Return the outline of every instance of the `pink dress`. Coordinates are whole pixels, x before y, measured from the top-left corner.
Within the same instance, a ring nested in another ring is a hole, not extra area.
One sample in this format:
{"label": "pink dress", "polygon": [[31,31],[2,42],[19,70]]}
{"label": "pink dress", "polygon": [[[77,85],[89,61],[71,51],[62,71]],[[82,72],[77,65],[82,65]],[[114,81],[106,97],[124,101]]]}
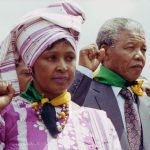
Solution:
{"label": "pink dress", "polygon": [[120,143],[116,132],[111,122],[104,111],[83,107],[76,110],[71,109],[68,121],[64,129],[57,138],[52,138],[48,132],[46,128],[42,122],[38,120],[38,118],[34,110],[31,106],[31,103],[19,96],[13,100],[11,104],[6,107],[0,114],[0,150],[4,149],[5,150],[121,150]]}

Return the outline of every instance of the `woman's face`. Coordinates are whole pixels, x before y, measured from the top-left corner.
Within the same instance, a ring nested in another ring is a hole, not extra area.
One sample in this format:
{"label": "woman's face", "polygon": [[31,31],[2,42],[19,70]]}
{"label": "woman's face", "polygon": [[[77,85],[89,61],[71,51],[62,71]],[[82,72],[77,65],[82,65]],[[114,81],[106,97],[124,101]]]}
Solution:
{"label": "woman's face", "polygon": [[25,91],[28,84],[32,79],[32,78],[31,74],[29,70],[22,61],[21,62],[20,61],[18,65],[17,63],[16,69],[19,82],[20,89],[20,93],[21,92]]}
{"label": "woman's face", "polygon": [[35,87],[38,91],[43,97],[47,97],[50,99],[51,99],[59,95],[67,89],[69,88],[69,87],[72,83],[74,79],[75,73],[76,59],[76,55],[75,51],[71,45],[67,42],[65,41],[61,41],[57,43],[51,48],[47,49],[46,49],[36,61],[34,65],[33,71],[34,85]]}

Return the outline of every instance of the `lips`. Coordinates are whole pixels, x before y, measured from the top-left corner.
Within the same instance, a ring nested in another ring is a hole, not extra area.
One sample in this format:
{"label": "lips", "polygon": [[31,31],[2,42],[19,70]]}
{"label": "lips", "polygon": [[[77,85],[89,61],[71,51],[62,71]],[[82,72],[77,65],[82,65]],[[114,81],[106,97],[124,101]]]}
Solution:
{"label": "lips", "polygon": [[53,77],[53,79],[56,83],[61,84],[63,84],[67,82],[69,78],[66,76],[55,76],[57,77]]}
{"label": "lips", "polygon": [[131,67],[140,71],[142,71],[143,67],[143,65],[138,64],[133,66]]}

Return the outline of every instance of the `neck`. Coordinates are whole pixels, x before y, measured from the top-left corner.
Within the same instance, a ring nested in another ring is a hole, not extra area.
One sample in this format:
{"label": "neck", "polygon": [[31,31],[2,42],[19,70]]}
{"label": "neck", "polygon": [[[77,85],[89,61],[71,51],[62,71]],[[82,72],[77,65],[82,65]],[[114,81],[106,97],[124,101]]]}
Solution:
{"label": "neck", "polygon": [[134,81],[130,82],[126,81],[126,80],[116,73],[109,69],[104,66],[101,66],[100,70],[96,73],[94,78],[96,78],[94,79],[101,83],[109,85],[123,88],[124,87],[131,86],[132,91],[137,95],[140,96],[143,94],[142,88],[141,88],[143,81]]}
{"label": "neck", "polygon": [[47,89],[45,90],[43,89],[39,83],[34,80],[33,81],[33,86],[41,96],[42,97],[44,98],[45,97],[49,99],[49,100],[53,99],[61,94],[62,94],[62,92],[60,93],[53,93],[53,94],[48,91]]}

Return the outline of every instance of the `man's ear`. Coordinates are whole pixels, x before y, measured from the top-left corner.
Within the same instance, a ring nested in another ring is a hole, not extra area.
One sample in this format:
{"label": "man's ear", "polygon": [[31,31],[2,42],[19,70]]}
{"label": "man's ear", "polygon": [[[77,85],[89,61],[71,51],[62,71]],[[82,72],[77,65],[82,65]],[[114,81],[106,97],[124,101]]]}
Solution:
{"label": "man's ear", "polygon": [[106,45],[107,44],[102,44],[100,50],[99,48],[100,52],[103,48],[104,49],[104,53],[103,62],[107,61],[109,57],[110,50],[109,49],[110,46]]}
{"label": "man's ear", "polygon": [[97,56],[97,60],[98,58],[99,62],[103,64],[103,60],[105,56],[105,49],[104,48],[100,48],[98,51]]}

